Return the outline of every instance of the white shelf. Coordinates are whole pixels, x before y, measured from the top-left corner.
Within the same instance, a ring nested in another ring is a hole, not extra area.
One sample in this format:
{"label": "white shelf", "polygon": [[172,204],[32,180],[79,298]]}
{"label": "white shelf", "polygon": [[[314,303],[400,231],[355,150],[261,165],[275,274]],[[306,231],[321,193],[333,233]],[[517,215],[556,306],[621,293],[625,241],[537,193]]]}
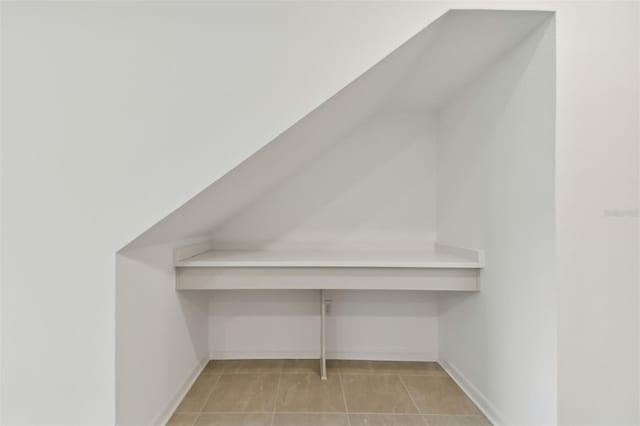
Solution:
{"label": "white shelf", "polygon": [[389,252],[346,252],[309,251],[303,252],[266,251],[226,251],[210,250],[177,262],[175,266],[181,268],[311,268],[454,268],[458,269],[481,268],[482,264],[478,257],[464,256],[445,251],[436,250],[416,252],[401,252],[397,251]]}
{"label": "white shelf", "polygon": [[250,289],[269,290],[286,289],[329,290],[333,289],[354,290],[418,290],[441,291],[477,291],[479,271],[485,264],[482,251],[436,244],[433,250],[417,251],[364,252],[314,251],[287,252],[283,251],[228,251],[212,250],[209,243],[198,244],[176,250],[176,289],[181,290],[207,290]]}

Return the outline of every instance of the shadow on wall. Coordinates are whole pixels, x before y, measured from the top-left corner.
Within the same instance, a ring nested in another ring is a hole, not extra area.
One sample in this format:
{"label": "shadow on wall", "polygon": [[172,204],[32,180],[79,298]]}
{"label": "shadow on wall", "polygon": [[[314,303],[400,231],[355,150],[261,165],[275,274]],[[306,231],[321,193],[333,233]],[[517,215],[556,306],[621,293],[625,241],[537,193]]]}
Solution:
{"label": "shadow on wall", "polygon": [[[463,97],[465,104],[461,115],[452,107],[450,123],[442,123],[440,135],[443,139],[439,143],[446,144],[448,140],[462,138],[467,130],[464,126],[457,126],[458,122],[473,121],[474,142],[452,147],[448,157],[455,158],[455,162],[438,158],[438,179],[447,179],[446,191],[438,190],[438,235],[451,244],[474,247],[494,246],[494,242],[501,235],[485,230],[501,228],[517,239],[519,234],[529,235],[528,227],[535,224],[530,221],[537,218],[535,212],[524,217],[527,223],[515,224],[509,218],[496,215],[496,210],[505,214],[512,210],[507,205],[502,209],[498,206],[506,202],[518,205],[520,199],[525,206],[530,196],[515,185],[510,185],[510,176],[514,175],[514,168],[529,174],[529,180],[540,182],[539,191],[548,192],[550,179],[553,175],[553,164],[541,164],[534,159],[540,157],[540,149],[546,150],[544,158],[553,160],[553,151],[549,151],[549,147],[523,143],[515,152],[510,146],[516,140],[495,136],[501,132],[502,123],[509,122],[504,116],[520,83],[533,61],[535,54],[553,22],[549,21],[538,28],[526,40],[464,88],[439,110],[439,116]],[[492,289],[490,276],[494,267],[501,265],[500,255],[489,249],[485,254],[486,266],[480,273],[481,293],[446,292],[441,294],[441,314],[461,303],[470,303]],[[531,258],[523,252],[514,251],[512,247],[505,249],[513,256],[520,256],[520,261],[525,264]],[[473,216],[457,219],[459,211],[468,215],[469,204],[473,205]],[[452,233],[440,224],[444,221],[457,224]],[[550,211],[541,210],[546,224]],[[487,202],[492,202],[491,212],[487,212]],[[473,111],[473,116],[465,116],[468,111]],[[542,246],[548,247],[549,241],[545,240]],[[509,67],[500,66],[508,61]],[[542,232],[543,239],[549,232]],[[499,163],[503,166],[499,168],[494,167]],[[531,161],[525,160],[530,154]],[[501,161],[496,160],[498,153]],[[553,110],[545,114],[554,114]],[[492,90],[485,90],[488,85]]]}
{"label": "shadow on wall", "polygon": [[218,247],[263,248],[286,241],[295,242],[313,242],[314,248],[334,248],[343,244],[370,243],[387,248],[395,244],[407,249],[407,242],[425,245],[434,240],[435,210],[430,194],[435,194],[435,141],[429,114],[425,112],[407,113],[379,113],[355,130],[344,140],[334,145],[320,156],[305,164],[298,173],[262,195],[220,226],[211,234]]}
{"label": "shadow on wall", "polygon": [[[241,358],[245,357],[278,358],[318,358],[320,349],[319,333],[320,329],[320,292],[305,290],[232,291],[217,291],[210,299],[209,336],[210,354],[212,358]],[[327,349],[330,356],[369,359],[398,359],[435,360],[437,351],[437,298],[431,292],[405,291],[339,291],[326,291],[325,296],[332,300],[327,319]]]}
{"label": "shadow on wall", "polygon": [[167,244],[123,251],[116,255],[116,408],[117,424],[151,424],[157,415],[157,407],[170,407],[175,397],[174,393],[185,385],[185,379],[190,377],[208,360],[207,337],[207,321],[208,309],[207,300],[195,294],[175,291],[175,272],[173,266],[173,246]]}
{"label": "shadow on wall", "polygon": [[440,112],[442,148],[439,152],[439,182],[447,182],[438,196],[438,237],[452,244],[484,248],[486,256],[486,264],[480,275],[480,292],[476,294],[442,294],[440,298],[440,346],[442,358],[476,388],[476,397],[487,400],[494,418],[505,424],[532,423],[545,425],[556,421],[556,396],[555,229],[555,52],[554,19],[549,19],[514,49],[451,100]]}
{"label": "shadow on wall", "polygon": [[[214,315],[269,316],[320,316],[320,291],[300,290],[216,290],[215,298],[211,298],[211,302],[215,307]],[[331,315],[366,316],[371,315],[380,317],[395,316],[436,317],[438,313],[434,306],[424,303],[433,301],[433,295],[427,292],[419,291],[408,291],[332,290],[326,292],[326,298],[332,298]],[[282,309],[286,305],[286,312]]]}
{"label": "shadow on wall", "polygon": [[[403,48],[396,50],[376,64],[377,73],[366,72],[335,94],[266,145],[172,213],[128,245],[138,247],[185,238],[196,237],[213,229],[219,224],[241,211],[255,198],[277,186],[299,171],[301,166],[344,138],[347,134],[377,111],[393,89],[406,77],[406,70],[419,59],[425,45],[432,41],[433,34],[429,31],[422,31],[403,44]],[[247,174],[248,169],[254,173]],[[240,193],[238,187],[244,188]]]}

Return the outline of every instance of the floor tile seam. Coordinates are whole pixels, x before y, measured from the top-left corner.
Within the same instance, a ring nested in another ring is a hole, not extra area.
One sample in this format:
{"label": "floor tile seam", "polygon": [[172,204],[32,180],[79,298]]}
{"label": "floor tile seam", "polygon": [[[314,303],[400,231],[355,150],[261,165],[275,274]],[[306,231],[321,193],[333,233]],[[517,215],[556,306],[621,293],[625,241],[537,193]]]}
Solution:
{"label": "floor tile seam", "polygon": [[401,376],[416,377],[447,377],[449,376],[445,373],[438,372],[418,373],[409,373],[400,371],[396,371],[396,374],[403,375]]}
{"label": "floor tile seam", "polygon": [[259,411],[230,411],[226,410],[228,411],[204,411],[200,413],[203,414],[257,414],[270,415],[274,412],[270,411],[263,411],[265,410]]}
{"label": "floor tile seam", "polygon": [[435,372],[415,373],[411,373],[394,370],[395,371],[387,371],[383,372],[373,371],[344,372],[339,373],[346,376],[351,375],[399,375],[411,377],[449,377],[444,373]]}
{"label": "floor tile seam", "polygon": [[278,380],[275,393],[273,406],[270,425],[273,426],[275,420],[275,416],[278,402],[280,387],[281,380],[282,376],[282,370],[278,375]]}
{"label": "floor tile seam", "polygon": [[427,420],[426,416],[439,417],[478,417],[483,418],[485,417],[481,415],[459,414],[421,414],[421,416],[427,426],[431,426],[431,423]]}
{"label": "floor tile seam", "polygon": [[[345,415],[348,413],[341,411],[276,411],[275,413],[276,415],[283,414],[314,414],[312,415],[321,414]],[[269,415],[274,413],[271,411],[205,411],[200,414],[258,414]],[[377,414],[375,413],[363,413],[366,414]],[[359,414],[364,414],[362,413],[356,413]],[[385,412],[381,414],[386,414]]]}
{"label": "floor tile seam", "polygon": [[284,414],[290,415],[291,414],[317,415],[329,414],[332,415],[345,415],[349,414],[347,412],[339,411],[280,411],[276,412],[277,415]]}
{"label": "floor tile seam", "polygon": [[436,416],[457,417],[484,417],[483,415],[479,414],[456,414],[436,413],[423,413],[420,415],[425,416]]}
{"label": "floor tile seam", "polygon": [[210,389],[208,393],[204,403],[201,408],[199,413],[194,420],[193,424],[191,425],[196,425],[201,416],[204,411],[204,409],[209,401],[215,387],[221,379],[223,375],[224,374],[219,374]]}
{"label": "floor tile seam", "polygon": [[351,412],[348,414],[353,415],[371,415],[392,416],[411,416],[416,417],[416,416],[420,417],[424,415],[420,413],[401,413],[393,412],[395,413],[389,412]]}
{"label": "floor tile seam", "polygon": [[347,418],[347,426],[351,426],[351,420],[349,416],[349,409],[347,403],[346,394],[343,383],[342,379],[342,375],[339,370],[336,374],[338,378],[340,385],[341,393],[342,391],[343,400],[345,411]]}
{"label": "floor tile seam", "polygon": [[[416,416],[420,417],[431,416],[460,417],[483,417],[478,414],[451,414],[429,413],[408,413],[386,412],[378,412],[356,411],[349,412],[337,411],[276,411],[275,415],[286,414],[293,414],[316,415],[324,414],[339,415],[370,415],[393,416]],[[271,411],[204,411],[202,412],[182,412],[176,414],[258,414],[269,415],[274,413]]]}
{"label": "floor tile seam", "polygon": [[397,376],[399,379],[405,391],[409,397],[416,410],[417,414],[423,415],[421,414],[423,414],[421,410],[418,406],[415,400],[411,394],[401,375],[399,373]]}

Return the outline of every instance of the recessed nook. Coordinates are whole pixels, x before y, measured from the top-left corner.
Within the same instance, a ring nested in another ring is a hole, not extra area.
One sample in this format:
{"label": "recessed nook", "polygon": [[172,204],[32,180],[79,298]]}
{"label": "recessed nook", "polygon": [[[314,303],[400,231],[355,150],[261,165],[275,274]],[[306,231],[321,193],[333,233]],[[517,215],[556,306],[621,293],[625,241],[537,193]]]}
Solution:
{"label": "recessed nook", "polygon": [[[117,423],[166,422],[184,397],[210,360],[251,359],[319,359],[317,374],[332,380],[326,359],[424,362],[443,368],[493,422],[515,418],[488,403],[496,386],[511,386],[511,381],[490,381],[499,363],[545,356],[542,351],[523,354],[488,331],[486,324],[523,322],[511,298],[536,298],[538,284],[552,279],[554,244],[555,49],[553,14],[547,12],[453,10],[445,14],[250,157],[138,237],[117,254]],[[421,392],[421,380],[404,382],[396,370],[400,392]],[[553,379],[545,372],[528,385],[546,389]],[[515,400],[527,398],[527,389],[512,389]],[[215,412],[228,401],[209,398]],[[545,339],[532,337],[523,348],[534,347]],[[146,407],[140,407],[140,394],[145,394]]]}

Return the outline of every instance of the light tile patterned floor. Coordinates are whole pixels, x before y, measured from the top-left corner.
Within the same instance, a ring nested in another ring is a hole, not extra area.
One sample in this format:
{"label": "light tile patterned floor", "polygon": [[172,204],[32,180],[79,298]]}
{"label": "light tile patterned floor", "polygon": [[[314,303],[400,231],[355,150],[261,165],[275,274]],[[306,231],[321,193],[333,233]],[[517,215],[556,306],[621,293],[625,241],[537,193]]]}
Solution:
{"label": "light tile patterned floor", "polygon": [[491,426],[473,403],[437,363],[418,362],[356,361],[328,361],[328,380],[323,381],[319,378],[319,360],[228,360],[209,362],[173,415],[167,426]]}

